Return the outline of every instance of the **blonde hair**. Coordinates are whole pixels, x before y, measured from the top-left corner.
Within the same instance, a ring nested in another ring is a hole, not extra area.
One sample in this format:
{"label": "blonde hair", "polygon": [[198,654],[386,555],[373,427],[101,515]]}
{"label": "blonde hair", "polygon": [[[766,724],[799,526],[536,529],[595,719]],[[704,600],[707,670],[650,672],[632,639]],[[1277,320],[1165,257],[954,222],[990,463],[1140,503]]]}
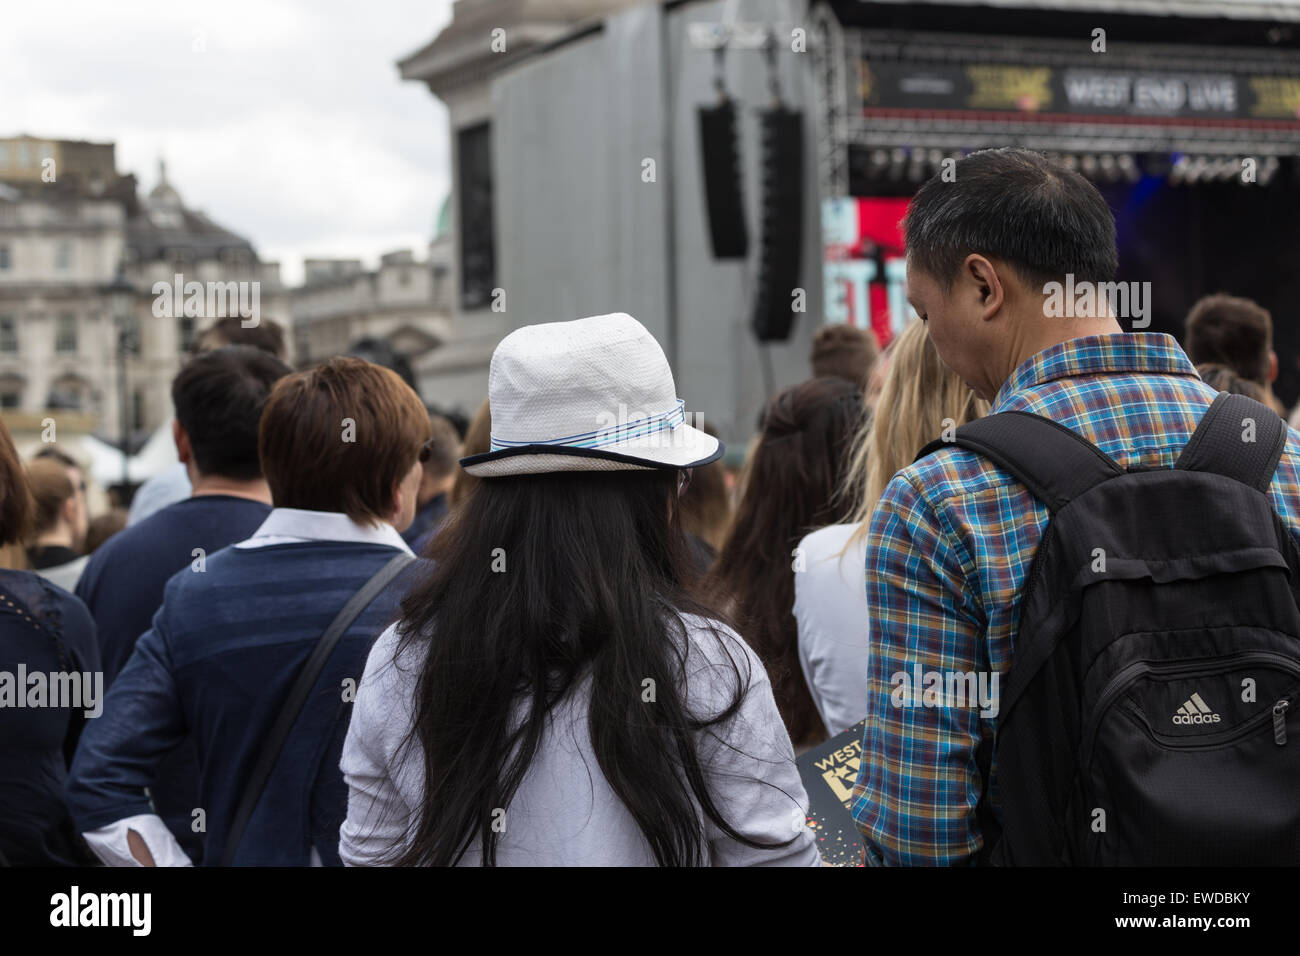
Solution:
{"label": "blonde hair", "polygon": [[[484,400],[479,407],[467,430],[460,449],[460,458],[485,453],[491,450],[491,424],[490,405],[488,400]],[[448,495],[449,510],[454,511],[458,509],[481,479],[471,475],[457,465],[454,481]]]}
{"label": "blonde hair", "polygon": [[947,425],[958,426],[987,414],[989,406],[942,363],[922,321],[916,318],[891,342],[888,350],[890,363],[874,415],[865,418],[855,439],[843,492],[855,505],[850,522],[858,524],[845,550],[854,547],[867,532],[870,517],[886,485],[898,471],[909,465],[923,446],[941,435]]}

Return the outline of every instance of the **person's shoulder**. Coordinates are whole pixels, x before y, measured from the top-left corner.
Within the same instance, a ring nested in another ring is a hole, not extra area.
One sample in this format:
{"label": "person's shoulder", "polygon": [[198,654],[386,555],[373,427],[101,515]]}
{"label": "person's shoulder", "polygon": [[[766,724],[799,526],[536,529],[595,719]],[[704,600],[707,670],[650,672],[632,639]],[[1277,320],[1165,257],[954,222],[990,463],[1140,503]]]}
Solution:
{"label": "person's shoulder", "polygon": [[367,658],[355,704],[357,720],[378,719],[386,723],[391,720],[400,723],[406,721],[413,705],[415,689],[427,655],[428,642],[420,635],[409,635],[399,620],[384,630],[372,645]]}
{"label": "person's shoulder", "polygon": [[887,484],[882,493],[882,499],[891,503],[909,502],[919,500],[935,510],[952,499],[969,498],[1009,484],[1015,484],[1015,479],[980,454],[954,444],[946,444],[899,470]]}
{"label": "person's shoulder", "polygon": [[757,683],[767,683],[766,670],[757,654],[734,628],[719,620],[696,613],[677,613],[684,640],[683,657],[688,694],[693,699],[703,698],[712,701],[725,701],[738,691],[745,692]]}
{"label": "person's shoulder", "polygon": [[860,526],[854,523],[827,525],[804,536],[800,541],[798,547],[809,565],[837,556],[842,552]]}
{"label": "person's shoulder", "polygon": [[134,556],[148,553],[160,539],[167,539],[176,532],[177,516],[173,509],[185,502],[177,502],[151,513],[139,521],[124,528],[103,541],[91,555],[83,574],[89,573],[95,578],[107,567],[120,565],[123,573],[133,573],[137,570],[128,565]]}
{"label": "person's shoulder", "polygon": [[84,601],[71,592],[35,572],[5,569],[0,572],[0,587],[19,599],[31,612],[51,623],[61,633],[61,637],[84,655],[93,648],[95,640],[95,627],[92,615]]}
{"label": "person's shoulder", "polygon": [[93,618],[86,604],[74,594],[51,584],[51,589],[57,593],[55,597],[65,640],[77,647],[84,654],[95,648],[95,626]]}

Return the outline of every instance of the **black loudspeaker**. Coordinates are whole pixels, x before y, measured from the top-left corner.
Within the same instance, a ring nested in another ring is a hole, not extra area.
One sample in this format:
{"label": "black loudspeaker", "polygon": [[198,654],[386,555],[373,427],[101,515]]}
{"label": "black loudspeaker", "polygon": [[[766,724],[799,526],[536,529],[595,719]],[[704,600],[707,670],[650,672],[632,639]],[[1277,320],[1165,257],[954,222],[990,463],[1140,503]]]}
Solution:
{"label": "black loudspeaker", "polygon": [[759,342],[782,341],[789,337],[794,320],[794,292],[800,281],[803,211],[803,132],[801,112],[780,108],[760,112],[762,197],[761,202],[761,237],[752,327]]}
{"label": "black loudspeaker", "polygon": [[714,257],[719,259],[746,258],[748,251],[748,236],[742,203],[740,169],[737,139],[737,116],[735,104],[729,99],[714,107],[699,107],[698,112],[704,187],[709,227]]}

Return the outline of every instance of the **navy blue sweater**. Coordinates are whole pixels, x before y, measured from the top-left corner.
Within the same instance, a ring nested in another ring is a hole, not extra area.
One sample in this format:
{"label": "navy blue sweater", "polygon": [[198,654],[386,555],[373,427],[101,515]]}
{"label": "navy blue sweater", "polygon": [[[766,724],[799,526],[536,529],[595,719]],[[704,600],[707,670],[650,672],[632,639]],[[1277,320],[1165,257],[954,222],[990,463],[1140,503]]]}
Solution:
{"label": "navy blue sweater", "polygon": [[[159,761],[188,733],[198,749],[198,807],[205,811],[204,865],[219,863],[244,784],[289,690],[322,633],[350,597],[398,551],[384,545],[341,542],[285,543],[253,549],[228,548],[208,557],[206,571],[182,570],[168,581],[163,605],[106,697],[104,716],[82,735],[68,783],[68,804],[78,828],[84,832],[151,810],[143,791]],[[307,866],[313,846],[326,865],[338,865],[338,830],[346,814],[346,788],[338,765],[352,705],[344,682],[360,680],[370,645],[396,615],[396,604],[422,562],[415,562],[345,632],[288,738],[235,857],[236,865]]]}
{"label": "navy blue sweater", "polygon": [[[137,639],[147,631],[162,601],[167,582],[174,574],[191,566],[196,548],[206,556],[251,537],[272,510],[268,504],[245,498],[226,495],[198,495],[169,506],[111,537],[91,556],[77,584],[76,594],[85,602],[95,620],[106,686],[110,688],[132,653]],[[149,783],[154,806],[187,853],[198,861],[202,855],[202,840],[191,828],[191,811],[197,804],[197,761],[193,745],[186,741],[159,765],[157,778]]]}
{"label": "navy blue sweater", "polygon": [[210,556],[221,549],[251,537],[272,510],[268,504],[230,495],[199,495],[171,505],[109,538],[92,554],[76,586],[76,594],[86,604],[95,620],[107,687],[111,685],[130,656],[137,639],[149,628],[154,615],[162,602],[165,585],[173,575],[191,565],[195,548]]}

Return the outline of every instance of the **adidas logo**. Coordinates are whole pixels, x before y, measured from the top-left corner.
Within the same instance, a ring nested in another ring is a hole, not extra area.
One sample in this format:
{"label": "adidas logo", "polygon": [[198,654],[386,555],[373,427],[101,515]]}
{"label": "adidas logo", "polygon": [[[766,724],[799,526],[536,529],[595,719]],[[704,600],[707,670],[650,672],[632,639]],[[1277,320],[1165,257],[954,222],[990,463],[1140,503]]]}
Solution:
{"label": "adidas logo", "polygon": [[1172,718],[1174,724],[1200,724],[1217,723],[1221,721],[1221,717],[1208,706],[1198,693],[1193,693],[1191,697],[1176,711]]}

